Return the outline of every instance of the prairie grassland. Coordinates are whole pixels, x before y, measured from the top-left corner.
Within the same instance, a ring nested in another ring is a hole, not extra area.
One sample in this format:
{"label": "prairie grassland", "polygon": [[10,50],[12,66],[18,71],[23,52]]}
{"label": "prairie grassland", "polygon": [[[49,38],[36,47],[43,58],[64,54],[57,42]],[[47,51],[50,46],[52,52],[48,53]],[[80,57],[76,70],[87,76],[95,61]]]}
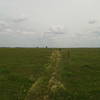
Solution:
{"label": "prairie grassland", "polygon": [[[32,98],[28,100],[100,100],[100,49],[98,48],[81,48],[65,49],[47,49],[34,48],[36,49],[28,48],[0,48],[0,100],[25,100],[29,92],[30,88],[35,87],[35,90],[34,88],[32,89],[33,93]],[[39,93],[40,97],[38,95]],[[36,96],[35,98],[33,97]]]}
{"label": "prairie grassland", "polygon": [[46,49],[41,49],[35,48],[37,49],[23,48],[1,48],[0,51],[0,100],[24,100],[25,95],[26,95],[28,90],[30,87],[37,79],[39,77],[44,73],[44,66],[47,66],[44,64],[48,64],[49,58],[52,50]]}

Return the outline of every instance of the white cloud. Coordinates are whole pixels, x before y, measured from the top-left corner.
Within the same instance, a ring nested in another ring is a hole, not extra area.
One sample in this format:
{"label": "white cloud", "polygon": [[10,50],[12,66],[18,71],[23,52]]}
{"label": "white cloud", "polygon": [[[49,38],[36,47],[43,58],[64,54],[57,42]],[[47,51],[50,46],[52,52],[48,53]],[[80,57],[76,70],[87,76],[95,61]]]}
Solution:
{"label": "white cloud", "polygon": [[57,34],[64,34],[65,33],[64,30],[64,26],[60,25],[54,25],[50,27],[48,31],[48,33]]}
{"label": "white cloud", "polygon": [[27,26],[27,21],[28,19],[24,17],[20,17],[18,18],[12,18],[14,19],[11,18],[7,19],[9,18],[0,19],[0,34],[8,33],[9,35],[9,33],[18,34],[34,34],[34,30],[30,27]]}
{"label": "white cloud", "polygon": [[94,19],[91,20],[87,23],[92,24],[96,24],[97,22],[97,20],[92,20]]}

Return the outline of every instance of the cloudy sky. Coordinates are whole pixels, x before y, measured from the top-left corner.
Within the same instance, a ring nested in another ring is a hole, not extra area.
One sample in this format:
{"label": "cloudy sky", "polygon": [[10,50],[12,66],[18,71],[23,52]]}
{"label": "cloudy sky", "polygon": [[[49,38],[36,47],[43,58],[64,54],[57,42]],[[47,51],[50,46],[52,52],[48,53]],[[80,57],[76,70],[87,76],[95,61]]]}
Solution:
{"label": "cloudy sky", "polygon": [[100,0],[0,0],[0,46],[24,46],[28,47],[32,46],[35,47],[40,46],[44,46],[48,45],[50,47],[100,47]]}

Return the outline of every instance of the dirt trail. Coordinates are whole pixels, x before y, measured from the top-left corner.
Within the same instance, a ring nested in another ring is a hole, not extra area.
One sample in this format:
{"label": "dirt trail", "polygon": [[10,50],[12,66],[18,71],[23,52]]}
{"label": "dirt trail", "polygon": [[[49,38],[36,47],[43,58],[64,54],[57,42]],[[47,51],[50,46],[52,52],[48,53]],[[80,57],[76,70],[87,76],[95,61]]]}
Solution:
{"label": "dirt trail", "polygon": [[57,49],[53,51],[50,58],[50,63],[48,67],[50,71],[51,70],[52,75],[56,77],[56,76],[58,73],[59,65],[61,58],[61,52]]}
{"label": "dirt trail", "polygon": [[[36,81],[29,90],[25,99],[26,100],[50,100],[51,96],[52,93],[52,97],[56,95],[59,91],[59,90],[64,91],[65,91],[65,88],[62,82],[61,81],[60,82],[58,78],[59,72],[59,66],[60,68],[59,64],[61,60],[61,53],[58,49],[54,49],[56,50],[53,50],[51,55],[50,58],[50,63],[47,67],[46,69],[50,71],[50,76],[48,80],[41,80],[41,78]],[[44,81],[48,81],[46,83],[48,84],[43,84],[46,82]]]}

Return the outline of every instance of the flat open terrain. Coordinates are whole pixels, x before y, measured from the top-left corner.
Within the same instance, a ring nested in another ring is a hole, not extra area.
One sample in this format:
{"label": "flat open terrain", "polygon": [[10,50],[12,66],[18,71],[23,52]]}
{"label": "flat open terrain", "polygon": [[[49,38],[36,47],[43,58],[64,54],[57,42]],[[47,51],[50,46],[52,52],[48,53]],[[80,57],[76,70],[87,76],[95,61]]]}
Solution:
{"label": "flat open terrain", "polygon": [[[60,49],[53,49],[43,48],[45,49],[39,48],[0,48],[0,100],[50,100],[48,99],[52,100],[100,100],[100,49],[98,48],[90,48],[84,49],[86,48]],[[56,81],[49,86],[49,82],[50,83],[52,79]],[[35,91],[36,93],[33,92]],[[47,91],[49,92],[44,92]]]}

